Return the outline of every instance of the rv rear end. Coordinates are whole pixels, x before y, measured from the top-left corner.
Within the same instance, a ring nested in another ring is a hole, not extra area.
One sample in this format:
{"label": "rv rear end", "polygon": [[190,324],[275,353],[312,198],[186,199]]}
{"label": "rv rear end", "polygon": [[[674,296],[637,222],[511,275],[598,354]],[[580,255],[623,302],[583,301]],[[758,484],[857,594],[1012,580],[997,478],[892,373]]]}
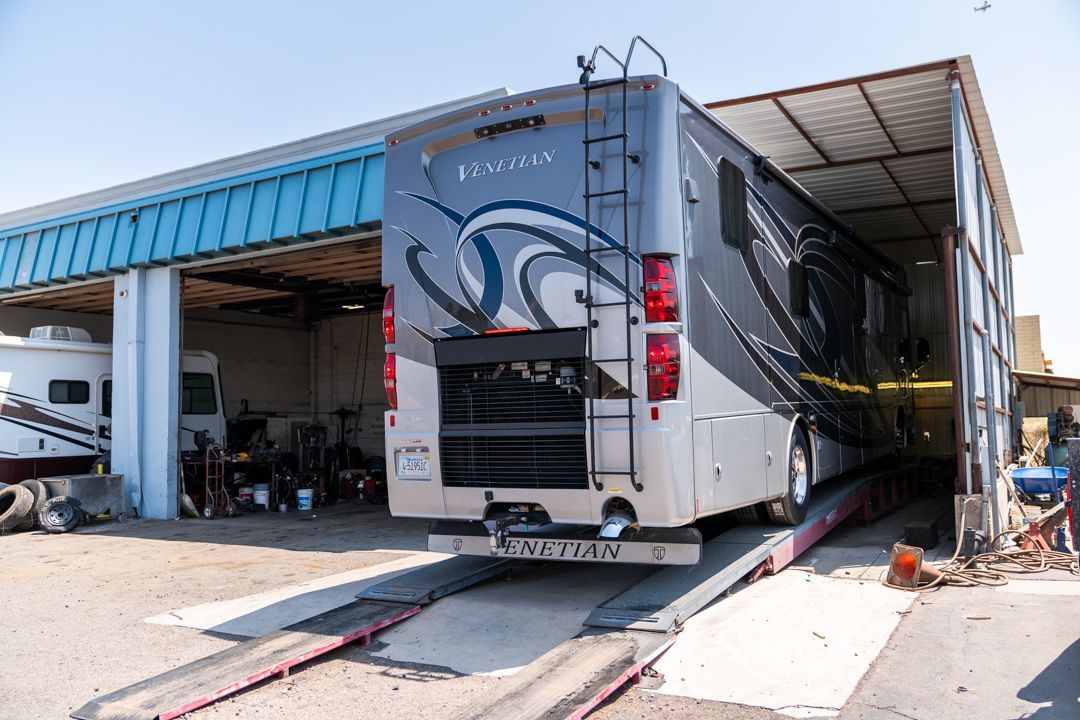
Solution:
{"label": "rv rear end", "polygon": [[579,84],[506,98],[501,104],[475,106],[405,129],[386,138],[383,279],[388,289],[384,320],[387,349],[385,380],[392,409],[385,416],[391,511],[396,515],[445,520],[492,520],[511,515],[533,522],[597,526],[614,514],[655,529],[682,526],[695,519],[690,411],[684,393],[689,371],[683,328],[683,195],[678,126],[679,87],[662,77],[630,78],[624,98],[622,82],[585,93]]}

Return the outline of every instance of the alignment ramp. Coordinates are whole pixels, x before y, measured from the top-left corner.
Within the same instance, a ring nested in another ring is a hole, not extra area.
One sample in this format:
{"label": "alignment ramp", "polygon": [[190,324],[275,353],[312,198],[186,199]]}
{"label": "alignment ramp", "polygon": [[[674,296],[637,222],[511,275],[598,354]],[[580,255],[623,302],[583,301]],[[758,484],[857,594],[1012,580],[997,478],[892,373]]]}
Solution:
{"label": "alignment ramp", "polygon": [[367,642],[375,632],[419,613],[423,605],[509,570],[517,561],[467,557],[453,557],[423,567],[369,588],[354,602],[232,647],[95,699],[73,713],[72,717],[82,720],[170,720],[275,675],[284,677],[292,667],[356,640]]}
{"label": "alignment ramp", "polygon": [[735,527],[704,544],[701,563],[690,567],[666,567],[597,607],[584,623],[588,626],[666,632],[676,629],[687,619],[725,592],[742,578],[764,565],[768,572],[777,572],[862,505],[864,488],[869,476],[861,475],[848,479],[844,478],[815,487],[806,519],[799,526],[783,527],[760,525]]}
{"label": "alignment ramp", "polygon": [[284,677],[292,667],[356,640],[368,640],[373,633],[419,612],[420,606],[397,603],[379,603],[360,600],[232,647],[95,699],[72,713],[72,717],[87,720],[168,720],[181,716],[274,675]]}

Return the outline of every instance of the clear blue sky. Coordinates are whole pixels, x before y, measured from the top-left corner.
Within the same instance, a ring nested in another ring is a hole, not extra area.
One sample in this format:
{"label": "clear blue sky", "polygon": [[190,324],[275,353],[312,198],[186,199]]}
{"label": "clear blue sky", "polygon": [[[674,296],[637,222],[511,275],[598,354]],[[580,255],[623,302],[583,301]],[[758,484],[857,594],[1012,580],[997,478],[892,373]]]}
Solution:
{"label": "clear blue sky", "polygon": [[1072,216],[1080,203],[1073,179],[1080,167],[1080,2],[1069,0],[993,0],[989,12],[973,13],[974,0],[813,1],[611,2],[356,2],[309,0],[303,2],[100,0],[93,2],[0,0],[0,212],[11,210],[275,144],[503,86],[524,90],[575,81],[574,57],[599,41],[621,50],[633,34],[640,32],[667,54],[671,76],[700,101],[730,98],[968,54],[972,54],[1004,166],[1025,250],[1015,263],[1017,312],[1043,315],[1044,346],[1059,373],[1080,375],[1080,334],[1075,331],[1080,293],[1080,253]]}

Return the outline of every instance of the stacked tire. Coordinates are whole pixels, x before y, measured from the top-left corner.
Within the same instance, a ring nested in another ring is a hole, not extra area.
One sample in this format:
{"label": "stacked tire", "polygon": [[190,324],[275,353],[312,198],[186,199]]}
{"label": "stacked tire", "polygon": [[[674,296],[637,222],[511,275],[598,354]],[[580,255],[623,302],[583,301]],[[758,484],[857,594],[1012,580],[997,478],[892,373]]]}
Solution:
{"label": "stacked tire", "polygon": [[33,511],[36,499],[32,490],[20,484],[21,485],[13,485],[0,489],[0,534],[32,529],[35,521]]}
{"label": "stacked tire", "polygon": [[0,488],[0,534],[32,529],[37,526],[50,533],[62,533],[73,529],[80,524],[82,517],[80,503],[74,498],[63,496],[49,498],[46,484],[34,478],[18,484]]}

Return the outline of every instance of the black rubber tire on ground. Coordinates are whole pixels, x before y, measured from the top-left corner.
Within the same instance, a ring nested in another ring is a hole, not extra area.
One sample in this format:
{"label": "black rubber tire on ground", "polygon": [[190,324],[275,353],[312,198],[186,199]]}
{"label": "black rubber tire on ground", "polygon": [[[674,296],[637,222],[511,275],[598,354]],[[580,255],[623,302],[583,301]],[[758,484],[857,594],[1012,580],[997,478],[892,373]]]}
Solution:
{"label": "black rubber tire on ground", "polygon": [[31,527],[38,525],[40,512],[49,498],[49,494],[47,486],[39,480],[35,479],[26,479],[19,484],[25,487],[33,493],[34,499],[32,510],[29,518]]}
{"label": "black rubber tire on ground", "polygon": [[810,456],[806,439],[802,429],[796,426],[787,460],[787,487],[785,495],[765,503],[770,522],[779,525],[797,525],[805,519],[810,497],[813,477]]}
{"label": "black rubber tire on ground", "polygon": [[756,504],[739,508],[734,511],[735,516],[739,523],[745,525],[754,525],[767,524],[769,521],[767,511],[764,503],[756,503]]}
{"label": "black rubber tire on ground", "polygon": [[33,520],[29,517],[34,505],[34,495],[31,490],[21,485],[13,485],[0,490],[0,534],[28,528],[26,520],[30,520],[31,528]]}
{"label": "black rubber tire on ground", "polygon": [[77,499],[67,496],[57,496],[47,500],[44,507],[39,515],[40,526],[47,532],[54,533],[63,533],[71,531],[81,523],[82,517],[81,506]]}

